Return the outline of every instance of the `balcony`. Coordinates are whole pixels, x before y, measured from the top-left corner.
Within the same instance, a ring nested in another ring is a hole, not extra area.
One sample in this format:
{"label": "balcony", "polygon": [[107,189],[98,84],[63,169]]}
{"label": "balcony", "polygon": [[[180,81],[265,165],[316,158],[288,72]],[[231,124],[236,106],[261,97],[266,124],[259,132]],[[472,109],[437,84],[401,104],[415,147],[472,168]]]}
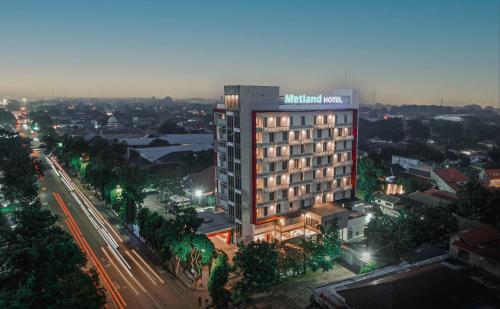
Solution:
{"label": "balcony", "polygon": [[352,160],[340,161],[336,161],[335,159],[334,164],[335,167],[343,166],[352,165],[353,163],[353,161]]}
{"label": "balcony", "polygon": [[338,141],[350,140],[354,140],[354,135],[345,135],[343,136],[335,136],[335,140]]}
{"label": "balcony", "polygon": [[273,157],[267,157],[261,158],[263,157],[256,159],[266,162],[275,162],[287,160],[289,159],[289,156],[277,156]]}
{"label": "balcony", "polygon": [[335,153],[335,150],[331,149],[331,150],[322,151],[316,152],[314,152],[314,156],[317,157],[331,155]]}
{"label": "balcony", "polygon": [[340,153],[345,152],[352,151],[352,147],[349,147],[345,148],[337,148],[335,149],[335,153]]}
{"label": "balcony", "polygon": [[323,123],[319,123],[321,124],[316,124],[315,123],[314,128],[322,129],[331,128],[335,127],[335,123],[329,123],[325,124]]}
{"label": "balcony", "polygon": [[214,144],[214,149],[216,152],[223,153],[225,154],[227,151],[226,147],[226,143],[224,142],[216,141]]}
{"label": "balcony", "polygon": [[325,177],[317,178],[312,181],[315,183],[319,183],[324,182],[331,181],[335,178],[332,176],[327,176]]}
{"label": "balcony", "polygon": [[216,178],[224,182],[227,182],[228,180],[227,171],[223,169],[219,168],[217,168],[216,171]]}
{"label": "balcony", "polygon": [[298,139],[290,140],[289,143],[291,145],[297,145],[304,144],[313,143],[313,139],[311,138],[300,138],[302,139]]}
{"label": "balcony", "polygon": [[220,194],[217,194],[216,199],[216,205],[221,207],[225,209],[227,209],[228,201],[227,203],[227,198]]}
{"label": "balcony", "polygon": [[266,127],[259,127],[262,131],[267,132],[276,132],[289,131],[289,126],[268,126]]}
{"label": "balcony", "polygon": [[306,172],[312,170],[312,166],[302,166],[304,167],[293,168],[289,168],[288,172],[291,174],[301,172]]}

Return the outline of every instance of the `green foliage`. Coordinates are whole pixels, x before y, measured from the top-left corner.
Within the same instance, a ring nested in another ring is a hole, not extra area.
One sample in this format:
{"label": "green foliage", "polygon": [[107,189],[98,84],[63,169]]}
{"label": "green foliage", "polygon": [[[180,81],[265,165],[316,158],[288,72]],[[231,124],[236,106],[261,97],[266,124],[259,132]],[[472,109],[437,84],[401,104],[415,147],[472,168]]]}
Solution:
{"label": "green foliage", "polygon": [[16,119],[14,115],[11,112],[3,110],[0,110],[0,127],[10,127],[14,128],[16,124]]}
{"label": "green foliage", "polygon": [[341,253],[340,240],[338,228],[335,225],[327,229],[320,228],[322,233],[311,237],[303,239],[300,246],[301,246],[304,252],[304,257],[305,263],[312,271],[316,271],[320,269],[323,271],[327,271],[332,269],[334,265],[334,261]]}
{"label": "green foliage", "polygon": [[85,258],[70,236],[59,227],[55,225],[56,217],[46,210],[42,210],[39,203],[35,202],[24,206],[15,213],[17,223],[13,229],[0,235],[0,308],[65,308],[69,307],[78,308],[100,308],[104,305],[105,299],[104,291],[98,287],[98,279],[95,273],[85,273],[82,269],[85,265]]}
{"label": "green foliage", "polygon": [[208,283],[208,291],[211,297],[213,305],[217,308],[222,308],[226,307],[229,299],[229,295],[225,285],[228,281],[230,269],[227,256],[223,252],[219,252],[216,259],[214,260],[211,271]]}
{"label": "green foliage", "polygon": [[358,165],[358,175],[357,186],[363,200],[367,201],[371,201],[373,198],[373,193],[378,189],[380,185],[379,180],[383,175],[383,171],[379,164],[378,164],[372,159],[368,157],[364,157],[359,160]]}
{"label": "green foliage", "polygon": [[26,197],[35,197],[37,188],[36,185],[36,174],[33,165],[33,161],[30,156],[29,140],[22,138],[17,134],[0,128],[0,171],[2,171],[2,177],[0,177],[1,190],[7,200],[12,201]]}
{"label": "green foliage", "polygon": [[276,245],[261,241],[252,242],[247,245],[240,243],[234,258],[234,265],[243,275],[241,288],[248,292],[255,292],[267,290],[273,286],[279,281],[278,264],[278,253]]}
{"label": "green foliage", "polygon": [[375,270],[379,267],[377,265],[375,262],[371,262],[362,266],[359,272],[359,274],[363,274],[374,271]]}
{"label": "green foliage", "polygon": [[487,223],[500,228],[500,193],[498,190],[490,191],[482,185],[481,181],[478,179],[477,175],[471,175],[468,182],[462,186],[460,190],[457,193],[458,199],[455,205],[457,210],[457,213],[468,218],[475,220],[479,220],[484,223]]}
{"label": "green foliage", "polygon": [[422,121],[418,119],[414,119],[412,120],[408,120],[407,123],[408,130],[407,132],[409,137],[415,139],[425,142],[426,140],[430,138],[431,133],[429,127],[422,122]]}
{"label": "green foliage", "polygon": [[390,258],[396,259],[405,253],[416,247],[429,242],[434,242],[451,233],[455,232],[458,228],[456,220],[452,215],[453,206],[446,204],[439,204],[435,205],[428,205],[416,206],[401,212],[399,216],[391,216],[383,214],[380,210],[377,210],[373,219],[369,222],[365,231],[366,240],[368,247],[383,253]]}

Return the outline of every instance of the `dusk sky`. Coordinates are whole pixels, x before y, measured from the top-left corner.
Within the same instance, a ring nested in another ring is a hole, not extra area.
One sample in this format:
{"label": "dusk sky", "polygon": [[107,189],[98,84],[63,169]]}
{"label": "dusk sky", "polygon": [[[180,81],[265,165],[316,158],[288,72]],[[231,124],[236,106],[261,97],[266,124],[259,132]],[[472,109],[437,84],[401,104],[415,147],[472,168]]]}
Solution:
{"label": "dusk sky", "polygon": [[347,87],[360,88],[364,102],[371,103],[374,91],[377,101],[392,104],[439,104],[442,97],[446,105],[477,104],[499,106],[499,31],[500,9],[498,0],[474,0],[314,1],[105,1],[50,1],[2,1],[0,5],[0,96],[25,97],[69,96],[116,97],[135,96],[146,97],[157,96],[218,98],[222,93],[224,84],[280,85],[282,94],[289,92],[315,94],[344,86],[347,71]]}

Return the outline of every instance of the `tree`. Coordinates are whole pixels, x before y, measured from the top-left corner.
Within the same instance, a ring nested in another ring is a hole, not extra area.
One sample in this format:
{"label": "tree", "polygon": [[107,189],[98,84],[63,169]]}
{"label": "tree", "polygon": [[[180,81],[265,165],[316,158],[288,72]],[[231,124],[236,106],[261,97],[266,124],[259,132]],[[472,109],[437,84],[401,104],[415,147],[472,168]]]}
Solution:
{"label": "tree", "polygon": [[425,243],[434,242],[440,239],[444,236],[457,231],[458,227],[457,223],[452,211],[452,205],[441,203],[434,205],[425,205],[412,207],[409,211],[406,212],[405,221],[405,225],[408,230],[409,236],[414,244],[418,246]]}
{"label": "tree", "polygon": [[407,121],[408,130],[407,131],[410,138],[413,138],[422,141],[426,142],[425,141],[430,138],[430,130],[428,126],[423,124],[421,120],[416,119],[412,119]]}
{"label": "tree", "polygon": [[490,193],[482,184],[479,179],[477,175],[471,175],[467,183],[464,184],[457,193],[458,200],[457,203],[457,212],[462,215],[466,216],[468,218],[476,220],[480,220],[484,209],[487,206],[490,199]]}
{"label": "tree", "polygon": [[208,283],[208,291],[211,297],[213,305],[217,308],[223,308],[227,307],[229,296],[228,292],[225,286],[228,281],[230,267],[228,263],[228,259],[225,253],[219,252],[216,259],[214,260],[211,271]]}
{"label": "tree", "polygon": [[86,263],[85,257],[73,241],[71,237],[55,224],[56,218],[47,210],[42,210],[38,202],[23,206],[15,214],[17,223],[12,230],[0,235],[0,308],[69,308],[100,308],[104,306],[105,296],[103,289],[99,288],[98,278],[94,270],[87,273],[82,270]]}
{"label": "tree", "polygon": [[377,264],[375,262],[371,262],[362,266],[359,272],[359,274],[362,274],[374,271],[375,270],[378,268]]}
{"label": "tree", "polygon": [[367,201],[371,201],[373,198],[373,194],[379,187],[379,180],[383,175],[383,170],[375,161],[368,157],[364,157],[359,160],[358,167],[358,175],[357,186],[363,200]]}
{"label": "tree", "polygon": [[246,245],[242,243],[238,244],[238,250],[235,255],[234,260],[234,266],[241,272],[243,277],[240,288],[248,292],[256,292],[265,290],[272,287],[279,281],[278,262],[278,252],[275,244],[262,241],[258,241],[256,242],[252,242]]}
{"label": "tree", "polygon": [[16,124],[16,119],[14,115],[11,112],[3,110],[0,110],[0,127],[10,127],[14,128]]}
{"label": "tree", "polygon": [[304,251],[304,273],[305,271],[305,266],[309,266],[313,272],[319,269],[326,271],[333,269],[334,261],[341,253],[340,240],[338,228],[336,226],[332,226],[326,229],[320,227],[321,233],[305,239],[300,243]]}

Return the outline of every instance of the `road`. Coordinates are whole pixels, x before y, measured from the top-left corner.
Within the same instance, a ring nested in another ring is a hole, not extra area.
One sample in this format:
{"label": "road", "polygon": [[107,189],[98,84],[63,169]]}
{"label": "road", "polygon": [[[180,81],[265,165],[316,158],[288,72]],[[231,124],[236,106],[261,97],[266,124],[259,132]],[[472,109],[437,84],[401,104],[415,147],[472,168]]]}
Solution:
{"label": "road", "polygon": [[91,266],[97,270],[103,286],[106,290],[109,308],[198,308],[198,298],[206,299],[206,293],[196,292],[187,288],[177,279],[161,268],[160,262],[143,243],[127,230],[119,226],[117,218],[109,210],[95,202],[95,199],[78,184],[72,180],[62,168],[54,157],[44,156],[41,152],[34,150],[34,155],[39,158],[44,165],[45,175],[40,181],[42,203],[58,215],[63,226],[75,239],[76,243],[86,255]]}

